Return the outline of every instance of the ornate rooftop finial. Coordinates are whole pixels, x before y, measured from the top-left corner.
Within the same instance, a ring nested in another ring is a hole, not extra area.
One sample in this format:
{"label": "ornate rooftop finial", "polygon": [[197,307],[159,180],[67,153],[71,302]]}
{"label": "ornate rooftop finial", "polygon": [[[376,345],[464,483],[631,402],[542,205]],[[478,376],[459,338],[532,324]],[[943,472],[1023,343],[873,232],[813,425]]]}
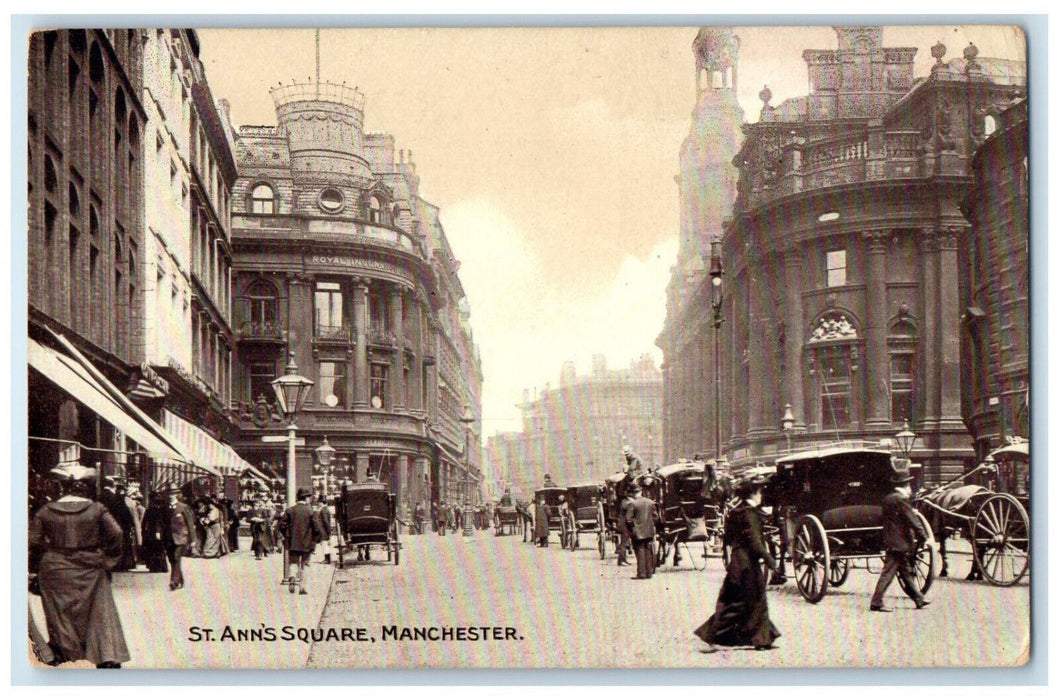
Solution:
{"label": "ornate rooftop finial", "polygon": [[766,84],[763,88],[758,94],[759,98],[763,102],[765,107],[768,107],[768,104],[771,99],[772,95],[771,91]]}
{"label": "ornate rooftop finial", "polygon": [[935,58],[936,62],[932,69],[940,68],[944,66],[942,59],[945,55],[947,51],[946,46],[940,42],[940,39],[935,45],[931,47],[931,56]]}
{"label": "ornate rooftop finial", "polygon": [[980,67],[976,60],[979,51],[972,41],[963,51],[963,56],[966,62],[966,71],[978,70]]}

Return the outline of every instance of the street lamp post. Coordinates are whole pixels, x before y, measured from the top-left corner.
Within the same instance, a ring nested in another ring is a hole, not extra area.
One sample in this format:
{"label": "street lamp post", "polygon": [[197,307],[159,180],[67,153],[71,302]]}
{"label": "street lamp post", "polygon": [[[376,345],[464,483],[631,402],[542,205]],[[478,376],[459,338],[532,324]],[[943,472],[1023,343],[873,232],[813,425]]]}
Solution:
{"label": "street lamp post", "polygon": [[471,426],[476,421],[469,405],[465,405],[463,414],[459,420],[465,425],[464,472],[463,487],[464,485],[463,502],[464,513],[463,522],[463,536],[470,536],[474,534],[473,511],[470,495],[470,484]]}
{"label": "street lamp post", "polygon": [[785,410],[782,419],[782,426],[787,442],[787,453],[789,454],[791,450],[790,436],[795,420],[791,410],[791,406],[788,402],[785,406]]}
{"label": "street lamp post", "polygon": [[723,275],[722,252],[722,244],[720,240],[714,238],[711,242],[710,267],[709,273],[711,280],[711,296],[710,301],[713,312],[714,344],[714,369],[715,397],[714,411],[715,433],[715,458],[720,461],[721,453],[721,417],[720,413],[721,387],[719,352],[720,342],[720,329],[723,322],[722,312],[723,296],[722,279]]}
{"label": "street lamp post", "polygon": [[320,447],[315,450],[317,461],[323,469],[323,477],[324,481],[323,496],[325,504],[328,498],[330,489],[330,483],[332,471],[330,466],[336,450],[330,446],[325,434],[323,442]]}
{"label": "street lamp post", "polygon": [[917,436],[910,428],[906,418],[903,422],[902,429],[895,436],[895,442],[907,461],[911,464],[911,452],[914,446]]}
{"label": "street lamp post", "polygon": [[[314,382],[298,374],[298,368],[295,362],[293,351],[289,356],[289,361],[285,369],[286,374],[270,382],[274,389],[280,410],[288,422],[287,442],[288,446],[287,481],[287,507],[292,508],[296,502],[295,474],[296,470],[296,447],[298,443],[296,435],[297,428],[295,421]],[[284,583],[289,582],[289,549],[284,546]]]}

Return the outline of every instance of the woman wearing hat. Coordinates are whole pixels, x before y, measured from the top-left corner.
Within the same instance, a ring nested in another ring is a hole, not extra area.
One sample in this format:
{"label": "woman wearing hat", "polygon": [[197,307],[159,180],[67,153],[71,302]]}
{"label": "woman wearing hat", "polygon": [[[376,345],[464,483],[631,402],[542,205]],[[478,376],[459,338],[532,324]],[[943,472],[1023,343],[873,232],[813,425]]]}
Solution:
{"label": "woman wearing hat", "polygon": [[727,572],[718,595],[714,614],[696,630],[695,634],[709,645],[705,653],[717,651],[716,645],[729,646],[753,645],[756,650],[772,649],[774,640],[782,635],[769,619],[766,596],[767,578],[759,563],[763,559],[770,570],[776,571],[778,565],[770,553],[762,533],[762,517],[758,510],[767,476],[756,475],[740,482],[734,489],[742,502],[726,517],[724,538],[731,551]]}
{"label": "woman wearing hat", "polygon": [[123,536],[121,527],[103,505],[92,499],[96,472],[75,461],[61,465],[50,473],[59,481],[60,499],[37,510],[30,523],[29,536],[31,570],[36,566],[51,650],[56,654],[53,664],[84,659],[91,661],[99,668],[118,668],[130,658],[111,590],[109,572],[122,556]]}
{"label": "woman wearing hat", "polygon": [[166,551],[169,523],[169,518],[166,506],[166,495],[161,489],[152,494],[141,524],[143,545],[142,550],[144,562],[151,573],[167,573],[169,569],[167,564]]}

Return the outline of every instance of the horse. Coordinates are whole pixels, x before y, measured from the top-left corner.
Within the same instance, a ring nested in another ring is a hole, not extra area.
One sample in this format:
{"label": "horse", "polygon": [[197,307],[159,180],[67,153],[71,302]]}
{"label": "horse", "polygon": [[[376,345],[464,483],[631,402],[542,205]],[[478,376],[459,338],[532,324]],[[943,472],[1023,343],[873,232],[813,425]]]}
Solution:
{"label": "horse", "polygon": [[[946,553],[946,540],[955,533],[966,533],[969,525],[984,501],[994,494],[993,490],[984,486],[956,481],[919,492],[914,496],[913,503],[916,508],[929,522],[938,546],[941,562],[940,579],[948,576]],[[973,556],[971,570],[965,580],[982,580],[982,574]]]}
{"label": "horse", "polygon": [[516,534],[522,534],[524,543],[529,541],[533,528],[533,515],[528,502],[521,500],[517,500],[515,505],[517,514],[517,530]]}

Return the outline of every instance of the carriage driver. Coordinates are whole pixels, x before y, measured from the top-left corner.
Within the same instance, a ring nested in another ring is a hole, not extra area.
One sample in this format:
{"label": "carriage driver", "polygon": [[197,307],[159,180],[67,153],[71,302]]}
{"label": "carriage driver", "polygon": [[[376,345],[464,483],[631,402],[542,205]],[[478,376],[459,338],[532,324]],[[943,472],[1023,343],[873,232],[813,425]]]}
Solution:
{"label": "carriage driver", "polygon": [[922,609],[931,603],[922,596],[914,580],[913,559],[920,545],[925,542],[933,546],[933,541],[913,510],[910,502],[912,477],[906,466],[899,466],[891,478],[895,489],[883,499],[883,543],[886,550],[884,564],[870,603],[870,610],[877,612],[892,612],[892,608],[884,607],[883,598],[895,575],[900,577],[904,588],[913,599],[917,609]]}

